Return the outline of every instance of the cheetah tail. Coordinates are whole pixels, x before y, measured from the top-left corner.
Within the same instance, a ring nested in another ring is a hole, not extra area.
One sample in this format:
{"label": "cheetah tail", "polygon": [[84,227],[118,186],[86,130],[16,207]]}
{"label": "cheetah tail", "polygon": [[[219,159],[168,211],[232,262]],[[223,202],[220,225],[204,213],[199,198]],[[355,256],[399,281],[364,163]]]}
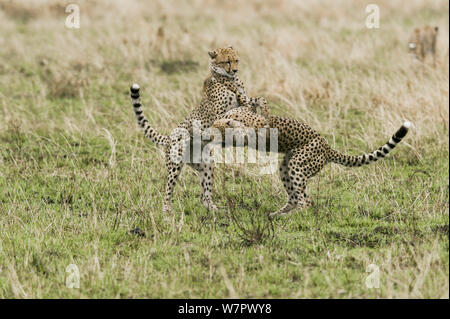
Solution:
{"label": "cheetah tail", "polygon": [[391,151],[395,148],[398,143],[405,137],[411,125],[410,121],[406,121],[397,131],[390,139],[389,141],[377,150],[373,152],[358,156],[347,155],[339,153],[338,151],[332,150],[329,161],[349,167],[353,167],[360,166],[368,164],[375,162],[384,157]]}
{"label": "cheetah tail", "polygon": [[153,142],[159,145],[167,145],[169,140],[168,136],[162,135],[155,129],[151,126],[146,118],[143,113],[141,101],[139,92],[140,88],[138,84],[134,83],[130,88],[130,94],[132,101],[134,111],[137,121],[139,125],[143,130],[144,136],[148,138]]}

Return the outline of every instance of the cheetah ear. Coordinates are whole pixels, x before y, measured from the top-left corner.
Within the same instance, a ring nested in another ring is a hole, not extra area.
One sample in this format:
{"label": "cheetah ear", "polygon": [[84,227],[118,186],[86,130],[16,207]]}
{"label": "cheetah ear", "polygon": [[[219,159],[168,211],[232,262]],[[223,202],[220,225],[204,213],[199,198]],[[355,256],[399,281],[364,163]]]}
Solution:
{"label": "cheetah ear", "polygon": [[214,49],[214,51],[209,51],[208,53],[212,60],[213,59],[217,56],[217,53]]}
{"label": "cheetah ear", "polygon": [[228,47],[229,49],[233,49],[233,48],[230,44]]}

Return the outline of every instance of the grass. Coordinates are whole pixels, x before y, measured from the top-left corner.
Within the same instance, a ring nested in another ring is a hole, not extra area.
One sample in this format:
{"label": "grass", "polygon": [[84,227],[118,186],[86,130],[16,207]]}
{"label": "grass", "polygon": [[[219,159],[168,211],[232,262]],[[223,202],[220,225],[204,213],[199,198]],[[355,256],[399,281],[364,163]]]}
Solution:
{"label": "grass", "polygon": [[[272,1],[223,2],[129,1],[80,1],[81,29],[65,29],[64,1],[19,1],[0,3],[3,37],[0,41],[0,271],[0,298],[225,298],[230,297],[269,298],[449,298],[449,252],[448,1],[413,1],[406,6],[401,2],[380,1],[380,29],[365,29],[365,4],[359,1],[284,2]],[[208,72],[208,50],[231,44],[241,53],[240,73],[250,95],[265,95],[273,113],[302,119],[323,134],[334,148],[353,154],[378,148],[406,118],[415,124],[408,135],[388,159],[355,170],[329,164],[310,184],[309,191],[315,203],[312,208],[269,222],[264,215],[281,207],[287,198],[277,175],[259,175],[257,165],[218,165],[215,174],[215,200],[222,208],[216,213],[207,212],[201,205],[199,177],[192,170],[185,169],[176,188],[174,199],[175,218],[162,214],[162,198],[165,176],[162,150],[143,138],[135,120],[127,91],[131,82],[141,83],[145,112],[155,127],[168,134],[200,101],[202,83]],[[419,64],[407,54],[407,41],[413,28],[426,24],[440,26],[438,67]],[[72,263],[80,270],[80,289],[66,288],[67,268]],[[380,288],[369,289],[365,284],[373,263],[379,268]]]}

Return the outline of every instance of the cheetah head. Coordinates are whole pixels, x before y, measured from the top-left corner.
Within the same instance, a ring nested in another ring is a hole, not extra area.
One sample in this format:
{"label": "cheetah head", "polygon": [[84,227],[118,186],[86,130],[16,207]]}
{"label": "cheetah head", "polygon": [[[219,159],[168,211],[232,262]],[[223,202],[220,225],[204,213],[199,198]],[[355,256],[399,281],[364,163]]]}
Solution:
{"label": "cheetah head", "polygon": [[433,28],[431,28],[430,26],[426,26],[422,28],[415,28],[409,39],[408,44],[409,51],[415,53],[419,50],[419,46],[423,45],[424,41],[427,41],[423,39],[426,38],[430,39],[434,37],[435,38],[439,30],[439,29],[438,25]]}
{"label": "cheetah head", "polygon": [[219,48],[213,51],[208,52],[211,58],[211,68],[212,72],[229,78],[234,78],[238,70],[238,66],[239,58],[237,53],[231,46],[226,48]]}

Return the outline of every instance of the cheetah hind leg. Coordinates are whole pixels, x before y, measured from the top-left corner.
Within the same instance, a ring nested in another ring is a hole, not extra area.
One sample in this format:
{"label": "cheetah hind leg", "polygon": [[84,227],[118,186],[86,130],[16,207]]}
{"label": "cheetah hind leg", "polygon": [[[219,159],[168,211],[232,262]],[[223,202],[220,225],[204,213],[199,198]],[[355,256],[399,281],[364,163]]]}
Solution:
{"label": "cheetah hind leg", "polygon": [[312,205],[312,201],[308,196],[306,192],[306,188],[308,180],[319,172],[323,168],[325,161],[322,155],[317,156],[307,148],[297,150],[291,158],[284,159],[280,167],[280,177],[288,182],[283,182],[289,196],[288,202],[283,207],[277,211],[269,214],[269,217],[273,217],[279,215],[286,215],[291,213],[296,208],[306,209]]}
{"label": "cheetah hind leg", "polygon": [[209,211],[217,211],[218,207],[214,203],[212,199],[212,195],[213,173],[213,169],[214,167],[212,163],[205,163],[203,162],[199,164],[192,164],[191,166],[198,171],[201,179],[202,191],[202,203],[205,208]]}
{"label": "cheetah hind leg", "polygon": [[280,165],[279,171],[281,180],[286,191],[288,195],[288,201],[282,208],[275,212],[268,214],[269,218],[273,216],[287,214],[296,207],[293,203],[294,202],[293,195],[294,194],[293,190],[293,186],[291,178],[289,175],[289,171],[288,164],[290,159],[292,155],[291,153],[286,153]]}
{"label": "cheetah hind leg", "polygon": [[163,212],[166,213],[173,215],[172,207],[171,203],[173,190],[174,188],[183,166],[183,163],[175,163],[171,161],[166,162],[166,163],[168,174],[167,180],[166,182],[164,202],[163,208]]}

